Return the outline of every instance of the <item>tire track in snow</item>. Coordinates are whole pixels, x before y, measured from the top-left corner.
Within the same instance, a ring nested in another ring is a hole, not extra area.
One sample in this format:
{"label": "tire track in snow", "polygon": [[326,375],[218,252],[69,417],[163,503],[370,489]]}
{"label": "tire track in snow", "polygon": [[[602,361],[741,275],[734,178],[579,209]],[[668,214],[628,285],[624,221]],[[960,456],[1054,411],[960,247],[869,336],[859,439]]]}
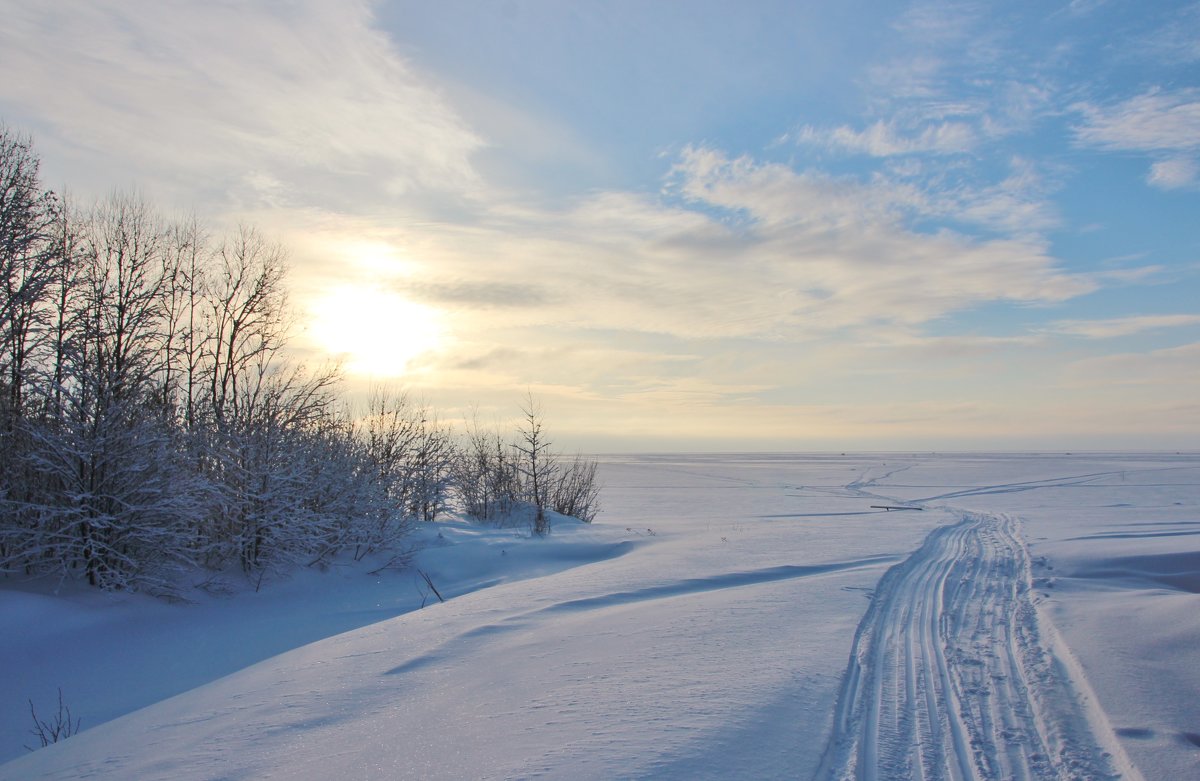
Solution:
{"label": "tire track in snow", "polygon": [[885,573],[857,630],[834,717],[834,727],[817,776],[822,779],[877,781],[884,779],[921,779],[925,781],[1112,779],[1120,777],[1093,730],[1080,693],[1041,635],[1032,596],[1029,557],[1013,517],[969,514],[961,523],[936,528],[917,552]]}

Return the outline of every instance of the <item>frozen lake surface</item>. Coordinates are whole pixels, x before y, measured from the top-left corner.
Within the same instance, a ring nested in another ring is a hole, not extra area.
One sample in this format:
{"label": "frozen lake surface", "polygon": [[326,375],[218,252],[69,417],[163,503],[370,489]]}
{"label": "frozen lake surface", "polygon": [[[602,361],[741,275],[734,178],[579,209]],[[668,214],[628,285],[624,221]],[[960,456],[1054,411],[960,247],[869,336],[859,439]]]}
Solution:
{"label": "frozen lake surface", "polygon": [[[370,575],[348,566],[190,605],[7,584],[0,594],[5,633],[0,661],[0,778],[860,778],[1196,778],[1200,776],[1200,460],[1197,454],[818,454],[603,457],[604,511],[591,527],[560,521],[549,539],[454,522],[426,528],[412,569]],[[47,710],[60,687],[87,730],[64,742],[27,754],[30,698]],[[434,605],[415,568],[428,574],[448,601]]]}

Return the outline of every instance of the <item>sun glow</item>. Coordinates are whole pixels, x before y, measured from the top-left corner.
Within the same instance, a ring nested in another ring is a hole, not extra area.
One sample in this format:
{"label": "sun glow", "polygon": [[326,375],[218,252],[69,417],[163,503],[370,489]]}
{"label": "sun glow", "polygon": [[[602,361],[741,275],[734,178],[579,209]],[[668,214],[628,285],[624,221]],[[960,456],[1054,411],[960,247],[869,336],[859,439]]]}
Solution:
{"label": "sun glow", "polygon": [[405,373],[412,361],[421,355],[437,349],[443,342],[444,332],[439,311],[388,292],[347,286],[338,288],[317,301],[313,308],[312,332],[315,342],[328,352],[342,359],[347,372],[366,376],[389,377]]}

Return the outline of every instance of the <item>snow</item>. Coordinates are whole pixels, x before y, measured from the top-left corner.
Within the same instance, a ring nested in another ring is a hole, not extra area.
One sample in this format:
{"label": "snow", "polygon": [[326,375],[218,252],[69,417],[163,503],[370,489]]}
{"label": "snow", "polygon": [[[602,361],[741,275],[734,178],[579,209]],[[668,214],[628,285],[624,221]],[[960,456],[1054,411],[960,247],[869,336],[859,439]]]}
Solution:
{"label": "snow", "polygon": [[[374,574],[352,563],[188,605],[9,583],[0,593],[0,761],[0,778],[716,778],[907,777],[919,766],[928,778],[1200,778],[1200,456],[1192,454],[851,454],[813,455],[605,457],[602,467],[604,513],[589,527],[558,518],[550,538],[453,522],[426,527],[411,565]],[[46,715],[60,688],[85,731],[63,742],[28,753],[28,698]],[[884,512],[872,504],[920,506],[924,511]],[[447,602],[430,595],[417,570],[427,573]]]}

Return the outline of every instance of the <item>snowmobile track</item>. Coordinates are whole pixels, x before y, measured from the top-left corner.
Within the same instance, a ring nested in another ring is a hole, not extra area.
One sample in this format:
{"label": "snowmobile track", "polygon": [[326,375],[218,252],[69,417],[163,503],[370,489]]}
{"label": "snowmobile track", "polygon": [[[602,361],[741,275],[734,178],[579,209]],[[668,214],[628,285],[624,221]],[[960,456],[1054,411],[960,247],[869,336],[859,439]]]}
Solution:
{"label": "snowmobile track", "polygon": [[934,529],[920,549],[884,575],[857,630],[834,717],[833,730],[818,773],[820,779],[879,781],[886,779],[919,779],[926,781],[1113,779],[1120,777],[1088,717],[1082,696],[1041,633],[1032,597],[1030,559],[1014,517],[970,514],[959,523]]}

